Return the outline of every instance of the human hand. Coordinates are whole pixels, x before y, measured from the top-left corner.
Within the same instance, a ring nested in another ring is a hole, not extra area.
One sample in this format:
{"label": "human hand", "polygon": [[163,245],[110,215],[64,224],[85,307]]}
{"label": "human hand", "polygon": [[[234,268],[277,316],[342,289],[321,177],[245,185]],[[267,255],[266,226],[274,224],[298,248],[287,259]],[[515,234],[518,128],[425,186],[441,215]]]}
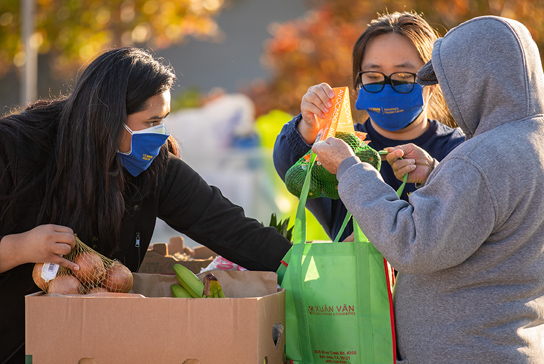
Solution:
{"label": "human hand", "polygon": [[24,233],[9,235],[3,238],[16,239],[19,253],[19,258],[24,260],[23,263],[54,263],[72,270],[80,270],[78,265],[62,257],[62,255],[67,255],[75,246],[75,238],[73,230],[68,227],[51,224],[40,225]]}
{"label": "human hand", "polygon": [[435,164],[435,160],[423,149],[411,143],[410,144],[400,145],[395,147],[385,148],[389,152],[386,157],[387,162],[391,165],[395,175],[401,181],[405,175],[408,174],[407,181],[409,183],[424,183],[434,168]]}
{"label": "human hand", "polygon": [[332,100],[334,97],[334,92],[330,85],[326,83],[320,83],[322,84],[312,86],[308,89],[307,93],[302,97],[301,108],[302,121],[298,125],[298,129],[307,144],[313,144],[320,130],[320,126],[316,116],[322,119],[332,106]]}
{"label": "human hand", "polygon": [[353,151],[349,145],[342,140],[334,137],[330,137],[325,140],[314,144],[312,150],[317,156],[319,161],[326,170],[333,174],[337,174],[338,165],[345,159],[354,155]]}

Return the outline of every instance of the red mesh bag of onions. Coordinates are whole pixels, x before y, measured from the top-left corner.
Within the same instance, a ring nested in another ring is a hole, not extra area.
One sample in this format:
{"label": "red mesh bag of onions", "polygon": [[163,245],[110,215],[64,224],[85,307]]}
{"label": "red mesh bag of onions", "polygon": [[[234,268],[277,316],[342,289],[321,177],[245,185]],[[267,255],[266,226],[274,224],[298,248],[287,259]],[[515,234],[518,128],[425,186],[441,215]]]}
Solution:
{"label": "red mesh bag of onions", "polygon": [[125,293],[131,290],[133,283],[133,278],[132,274],[128,268],[117,260],[113,260],[97,252],[85,244],[76,236],[76,243],[75,247],[65,258],[75,263],[80,267],[79,271],[73,271],[67,268],[53,264],[36,263],[33,270],[33,279],[36,285],[46,293],[51,294],[88,294],[102,292],[116,292]]}

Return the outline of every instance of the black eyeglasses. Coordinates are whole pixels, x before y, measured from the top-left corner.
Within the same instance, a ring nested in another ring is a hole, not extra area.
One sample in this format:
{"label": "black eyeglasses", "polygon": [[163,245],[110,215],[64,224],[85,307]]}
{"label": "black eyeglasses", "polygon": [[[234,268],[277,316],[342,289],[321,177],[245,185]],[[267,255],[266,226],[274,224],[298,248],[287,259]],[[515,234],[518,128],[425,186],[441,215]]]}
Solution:
{"label": "black eyeglasses", "polygon": [[358,77],[357,84],[359,89],[361,86],[367,91],[373,93],[377,93],[383,90],[385,84],[390,84],[395,91],[399,93],[410,93],[414,88],[416,77],[416,73],[404,72],[394,72],[388,76],[381,72],[371,71],[362,71],[358,73]]}

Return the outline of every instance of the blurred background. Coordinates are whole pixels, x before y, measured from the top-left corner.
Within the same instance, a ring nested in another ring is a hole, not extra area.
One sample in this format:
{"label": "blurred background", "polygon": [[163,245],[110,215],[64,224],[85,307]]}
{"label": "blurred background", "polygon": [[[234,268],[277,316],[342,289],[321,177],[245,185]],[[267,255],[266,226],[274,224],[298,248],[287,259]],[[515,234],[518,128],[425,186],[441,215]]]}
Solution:
{"label": "blurred background", "polygon": [[[183,158],[211,184],[219,187],[227,198],[243,207],[247,215],[255,218],[267,226],[273,213],[281,219],[290,218],[292,225],[298,200],[289,194],[273,168],[271,152],[275,138],[283,124],[299,113],[300,99],[311,85],[327,81],[332,87],[351,86],[351,52],[353,44],[372,19],[385,12],[414,11],[422,15],[442,35],[458,24],[475,16],[498,15],[516,19],[527,26],[542,52],[544,45],[544,0],[296,0],[68,0],[0,0],[0,111],[2,115],[16,110],[39,98],[57,97],[69,92],[77,77],[78,71],[107,48],[130,45],[147,48],[168,61],[176,71],[178,82],[172,94],[172,112],[164,123],[181,145]],[[328,239],[319,225],[308,212],[308,240]],[[169,237],[178,234],[159,220],[153,242],[167,242]],[[186,238],[189,246],[197,244]],[[359,121],[355,112],[354,122]]]}

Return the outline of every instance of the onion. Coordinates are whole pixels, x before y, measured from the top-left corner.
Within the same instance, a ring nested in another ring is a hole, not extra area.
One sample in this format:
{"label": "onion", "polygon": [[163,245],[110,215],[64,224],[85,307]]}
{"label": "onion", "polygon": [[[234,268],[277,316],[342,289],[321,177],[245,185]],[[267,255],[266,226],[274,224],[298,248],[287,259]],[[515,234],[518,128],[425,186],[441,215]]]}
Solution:
{"label": "onion", "polygon": [[101,257],[93,252],[87,251],[79,254],[74,258],[73,262],[78,265],[80,269],[77,271],[72,271],[72,274],[76,276],[82,283],[88,286],[92,286],[100,283],[106,273],[105,267]]}
{"label": "onion", "polygon": [[85,293],[87,294],[100,293],[105,292],[109,292],[106,288],[98,286],[90,289]]}
{"label": "onion", "polygon": [[106,270],[106,274],[102,282],[102,286],[111,292],[116,292],[127,293],[131,290],[133,283],[133,277],[131,271],[124,265],[117,261],[114,261]]}
{"label": "onion", "polygon": [[71,275],[60,275],[49,281],[49,285],[47,293],[52,294],[54,293],[63,295],[74,294],[82,294],[83,288],[81,282],[75,277]]}
{"label": "onion", "polygon": [[36,263],[33,270],[32,275],[34,282],[42,291],[47,292],[47,289],[49,285],[49,282],[46,282],[41,276],[41,274],[44,263]]}

